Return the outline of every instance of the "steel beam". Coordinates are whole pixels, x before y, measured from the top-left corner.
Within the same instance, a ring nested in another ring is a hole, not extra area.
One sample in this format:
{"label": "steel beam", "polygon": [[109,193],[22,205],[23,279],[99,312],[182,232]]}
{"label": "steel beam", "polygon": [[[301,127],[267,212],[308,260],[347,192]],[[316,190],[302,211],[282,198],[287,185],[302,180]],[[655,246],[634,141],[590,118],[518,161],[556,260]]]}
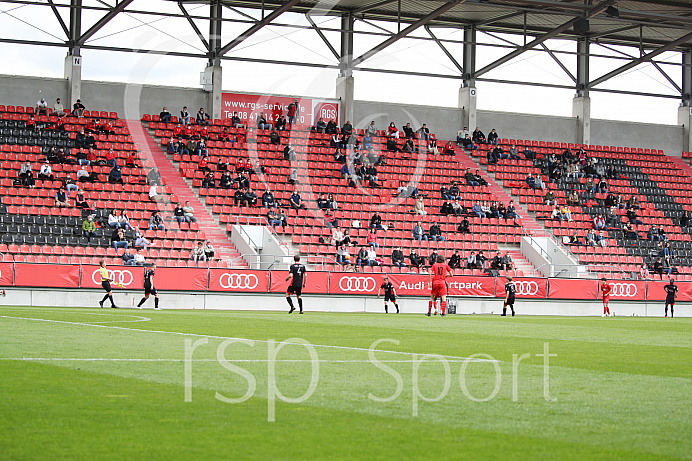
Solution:
{"label": "steel beam", "polygon": [[70,17],[70,23],[68,37],[68,55],[80,55],[78,43],[81,32],[82,0],[71,0]]}
{"label": "steel beam", "polygon": [[353,10],[353,14],[361,14],[366,12],[372,9],[378,8],[385,5],[395,2],[399,0],[383,0],[373,4],[362,6]]}
{"label": "steel beam", "polygon": [[219,50],[219,55],[223,56],[224,55],[249,37],[257,32],[265,26],[271,23],[275,19],[285,12],[289,10],[294,6],[300,2],[300,0],[288,0],[288,1],[276,9],[268,15],[227,44]]}
{"label": "steel beam", "polygon": [[321,30],[313,20],[308,12],[304,15],[308,21],[316,32],[320,37],[338,61],[341,59],[339,54],[326,37]]}
{"label": "steel beam", "polygon": [[462,75],[464,73],[463,68],[449,51],[440,41],[434,34],[428,26],[425,26],[425,29],[450,60],[457,68]]}
{"label": "steel beam", "polygon": [[47,0],[54,14],[65,34],[69,40],[70,34],[69,30],[53,1],[51,0]]}
{"label": "steel beam", "polygon": [[688,106],[692,105],[692,48],[687,48],[682,53],[682,61],[683,65],[682,70],[682,88],[681,92],[682,96],[682,103],[684,106]]}
{"label": "steel beam", "polygon": [[195,23],[192,19],[183,5],[181,1],[178,1],[178,5],[181,11],[185,16],[188,22],[195,32],[200,40],[208,51],[210,47],[208,42]]}
{"label": "steel beam", "polygon": [[467,0],[454,0],[443,5],[427,15],[400,31],[400,32],[385,40],[378,45],[353,60],[353,65],[358,65],[397,41],[406,36],[415,30],[425,25],[434,19],[456,6],[465,2]]}
{"label": "steel beam", "polygon": [[354,65],[353,60],[353,44],[354,38],[353,34],[354,24],[354,17],[350,14],[343,14],[341,20],[341,48],[339,68],[340,68],[339,77],[351,77]]}
{"label": "steel beam", "polygon": [[221,19],[223,14],[222,7],[222,2],[219,0],[214,0],[210,2],[210,13],[208,46],[209,54],[209,66],[220,65],[219,57],[223,55],[220,51],[221,43],[222,23]]}
{"label": "steel beam", "polygon": [[642,63],[649,61],[653,58],[663,53],[692,40],[692,32],[668,44],[658,48],[614,70],[604,75],[589,83],[588,87],[591,88],[612,78]]}
{"label": "steel beam", "polygon": [[573,26],[576,21],[583,19],[587,19],[601,12],[614,3],[614,0],[607,0],[587,10],[583,16],[576,17],[566,22],[549,32],[535,39],[523,46],[499,59],[488,65],[476,72],[475,76],[480,76],[492,70],[513,59],[521,54],[550,39],[558,35]]}
{"label": "steel beam", "polygon": [[77,45],[81,46],[112,19],[118,14],[124,10],[134,0],[122,0],[105,15],[92,26],[89,30],[79,37],[77,41]]}
{"label": "steel beam", "polygon": [[577,97],[584,97],[588,96],[589,84],[589,72],[590,54],[589,50],[590,46],[590,42],[588,38],[583,38],[577,41],[577,49],[578,53],[577,58],[577,74],[575,82],[576,84],[576,93]]}
{"label": "steel beam", "polygon": [[475,27],[471,26],[464,29],[463,63],[464,75],[463,87],[475,87],[475,78],[476,74],[475,70],[476,60],[476,31]]}
{"label": "steel beam", "polygon": [[576,79],[575,77],[566,67],[552,51],[544,44],[546,43],[542,43],[541,46],[558,65],[570,78],[570,79],[576,83]]}
{"label": "steel beam", "polygon": [[682,96],[682,91],[681,87],[661,68],[659,64],[652,62],[652,64],[661,74]]}

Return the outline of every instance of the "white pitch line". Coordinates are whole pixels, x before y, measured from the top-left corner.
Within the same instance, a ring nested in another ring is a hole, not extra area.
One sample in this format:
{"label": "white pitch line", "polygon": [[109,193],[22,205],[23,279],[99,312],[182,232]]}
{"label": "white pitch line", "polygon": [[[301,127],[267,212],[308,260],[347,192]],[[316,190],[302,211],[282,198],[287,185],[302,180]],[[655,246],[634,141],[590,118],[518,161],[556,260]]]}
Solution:
{"label": "white pitch line", "polygon": [[[3,358],[0,357],[0,361],[64,361],[105,362],[173,362],[177,363],[187,361],[183,359],[143,358],[37,358],[33,357]],[[371,360],[333,360],[319,359],[314,362],[327,363],[371,363]],[[271,361],[267,359],[225,359],[229,362],[246,363],[267,363]],[[310,359],[277,359],[270,362],[303,363],[313,363]],[[381,363],[412,363],[412,360],[377,360]],[[191,362],[218,362],[218,359],[192,359]],[[448,362],[455,363],[460,363],[464,360],[448,360]]]}
{"label": "white pitch line", "polygon": [[[240,341],[253,341],[263,343],[269,343],[269,340],[257,340],[245,338],[229,337],[213,335],[208,335],[192,333],[177,332],[158,330],[150,330],[98,324],[66,321],[47,319],[19,317],[0,315],[0,318],[56,323],[76,325],[100,328],[118,329],[121,330],[148,333],[169,334],[183,336],[189,336],[203,338],[211,338],[225,340],[230,339]],[[435,354],[430,354],[447,359],[451,359],[461,361],[486,362],[502,362],[498,360],[481,359]],[[372,349],[355,347],[330,345],[310,344],[314,347],[361,351],[368,352]],[[372,352],[405,355],[427,355],[414,352],[395,351],[376,349]],[[296,345],[303,345],[297,342]]]}

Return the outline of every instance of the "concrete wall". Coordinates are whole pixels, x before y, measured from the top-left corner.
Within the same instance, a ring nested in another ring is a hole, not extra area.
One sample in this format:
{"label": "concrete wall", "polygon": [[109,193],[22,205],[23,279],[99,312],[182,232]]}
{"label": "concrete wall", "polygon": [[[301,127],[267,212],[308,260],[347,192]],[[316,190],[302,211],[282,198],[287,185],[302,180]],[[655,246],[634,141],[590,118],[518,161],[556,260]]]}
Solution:
{"label": "concrete wall", "polygon": [[[160,304],[163,309],[247,310],[260,311],[286,311],[288,306],[283,294],[270,295],[266,294],[249,295],[210,293],[160,292]],[[0,302],[8,306],[53,306],[64,307],[87,306],[96,307],[102,296],[103,290],[89,290],[21,289],[11,288],[6,290],[7,294]],[[602,305],[601,301],[547,300],[526,300],[518,299],[515,306],[518,315],[597,316],[602,313]],[[307,313],[312,311],[342,313],[383,313],[383,301],[375,297],[343,296],[332,295],[328,296],[304,295],[304,306]],[[457,314],[500,314],[502,307],[502,300],[498,298],[449,298],[457,303]],[[663,316],[663,303],[631,302],[611,301],[610,308],[617,316]],[[427,300],[423,298],[401,297],[398,302],[402,313],[424,314],[427,310]],[[114,290],[114,301],[121,307],[133,307],[141,298],[141,291]],[[687,304],[681,304],[674,309],[677,317],[691,317],[692,313]],[[145,306],[150,310],[154,307],[151,299]]]}
{"label": "concrete wall", "polygon": [[[186,104],[192,114],[200,107],[207,107],[208,94],[201,89],[156,86],[135,84],[82,81],[82,102],[90,109],[117,111],[121,118],[140,118],[143,113],[158,113],[165,104],[172,113],[176,114]],[[374,119],[379,129],[385,129],[393,120],[399,128],[409,121],[416,130],[424,122],[442,139],[455,139],[457,130],[462,129],[462,110],[454,108],[397,104],[384,102],[356,101],[352,123],[362,129]],[[486,134],[494,127],[503,138],[572,142],[576,141],[577,120],[569,117],[559,117],[479,110],[477,115],[478,125]],[[669,155],[681,155],[683,148],[683,127],[675,125],[658,125],[593,119],[591,125],[592,144],[605,145],[646,147],[664,150]],[[56,97],[66,98],[66,79],[0,75],[0,105],[32,105],[43,96],[52,105]]]}

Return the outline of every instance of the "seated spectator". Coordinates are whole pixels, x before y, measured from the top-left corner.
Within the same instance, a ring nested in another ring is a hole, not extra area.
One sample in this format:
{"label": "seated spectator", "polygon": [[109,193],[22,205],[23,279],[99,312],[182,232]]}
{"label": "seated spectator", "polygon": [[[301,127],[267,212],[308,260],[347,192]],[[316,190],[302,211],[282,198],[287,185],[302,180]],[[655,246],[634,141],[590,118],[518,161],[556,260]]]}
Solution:
{"label": "seated spectator", "polygon": [[131,224],[128,215],[127,217],[127,213],[124,209],[122,210],[121,210],[118,216],[119,227],[127,231],[128,230],[134,230],[134,228]]}
{"label": "seated spectator", "polygon": [[351,265],[351,256],[348,248],[349,247],[344,245],[344,246],[339,247],[337,251],[337,257],[336,259],[337,263],[344,265]]}
{"label": "seated spectator", "polygon": [[555,205],[551,214],[551,219],[556,219],[560,222],[562,221],[563,217],[560,206],[556,204]]}
{"label": "seated spectator", "polygon": [[477,253],[476,258],[476,264],[478,269],[482,269],[486,267],[487,259],[482,250]]}
{"label": "seated spectator", "polygon": [[643,224],[643,222],[638,218],[635,209],[631,209],[627,211],[627,217],[630,223],[635,224]]}
{"label": "seated spectator", "polygon": [[406,262],[405,264],[403,252],[400,246],[396,246],[394,250],[392,252],[391,258],[392,264],[400,268],[402,267],[406,267]]}
{"label": "seated spectator", "polygon": [[443,154],[446,155],[454,155],[455,153],[454,146],[451,140],[447,142],[443,149]]}
{"label": "seated spectator", "polygon": [[457,228],[457,231],[463,234],[464,234],[470,233],[470,224],[468,220],[468,218],[464,217],[464,218],[461,222]]}
{"label": "seated spectator", "polygon": [[417,253],[415,249],[412,249],[409,257],[410,263],[412,267],[416,268],[417,272],[420,272],[420,268],[423,262],[421,258]]}
{"label": "seated spectator", "polygon": [[464,176],[465,179],[467,184],[473,187],[476,187],[480,185],[480,183],[476,181],[476,179],[475,175],[471,172],[470,168],[467,168],[467,169]]}
{"label": "seated spectator", "polygon": [[196,246],[191,252],[191,258],[192,258],[194,262],[203,261],[207,262],[207,258],[204,249],[203,243],[200,241],[198,241]]}
{"label": "seated spectator", "polygon": [[600,212],[594,219],[593,222],[593,228],[596,230],[607,230],[606,221],[604,217]]}
{"label": "seated spectator", "polygon": [[689,226],[690,220],[689,214],[688,214],[687,210],[683,210],[683,212],[680,218],[680,220],[679,222],[681,227],[685,227]]}
{"label": "seated spectator", "polygon": [[134,257],[134,265],[139,266],[146,266],[147,264],[145,260],[145,258],[142,252],[142,249],[137,249],[135,254]]}
{"label": "seated spectator", "polygon": [[216,185],[215,176],[214,172],[210,171],[204,177],[202,181],[201,185],[203,188],[212,189],[216,188]]}
{"label": "seated spectator", "polygon": [[486,213],[484,213],[479,203],[475,202],[472,207],[472,213],[473,213],[480,218],[486,218]]}
{"label": "seated spectator", "polygon": [[41,98],[36,104],[36,111],[39,116],[44,115],[48,115],[48,104],[44,98]]}
{"label": "seated spectator", "polygon": [[337,127],[336,122],[332,119],[331,118],[329,122],[328,122],[325,130],[326,134],[336,134],[337,132]]}
{"label": "seated spectator", "polygon": [[556,204],[556,197],[553,191],[549,190],[544,197],[544,203],[547,205],[551,206]]}
{"label": "seated spectator", "polygon": [[425,123],[415,132],[418,134],[419,138],[425,141],[429,141],[431,137],[429,129],[428,129],[426,124]]}
{"label": "seated spectator", "polygon": [[236,128],[245,128],[245,126],[241,121],[239,117],[237,112],[233,112],[233,114],[231,118],[231,125]]}
{"label": "seated spectator", "polygon": [[314,128],[315,130],[316,131],[323,134],[326,132],[326,128],[327,124],[326,123],[323,119],[324,118],[320,117]]}
{"label": "seated spectator", "polygon": [[607,227],[618,227],[620,223],[620,218],[617,213],[617,209],[614,205],[609,208],[606,208],[605,221]]}
{"label": "seated spectator", "polygon": [[567,204],[574,206],[579,206],[580,204],[579,198],[576,192],[576,191],[573,190],[567,199]]}
{"label": "seated spectator", "polygon": [[56,101],[54,105],[53,104],[53,109],[54,113],[64,113],[64,108],[60,98],[56,98]]}
{"label": "seated spectator", "polygon": [[401,151],[401,149],[399,149],[398,144],[395,138],[388,138],[386,142],[386,149],[387,151],[396,153]]}
{"label": "seated spectator", "polygon": [[211,125],[210,124],[210,118],[209,114],[206,113],[203,108],[202,109],[201,107],[196,115],[196,121],[198,125],[207,126]]}
{"label": "seated spectator", "polygon": [[626,203],[626,208],[629,209],[635,209],[637,210],[641,208],[637,198],[636,195],[632,195],[628,201]]}
{"label": "seated spectator", "polygon": [[260,130],[271,129],[272,125],[268,123],[265,117],[263,112],[260,112],[257,118],[257,125]]}
{"label": "seated spectator", "polygon": [[420,216],[425,216],[428,214],[425,208],[424,198],[419,196],[416,200],[414,204],[414,212]]}
{"label": "seated spectator", "polygon": [[498,218],[497,214],[492,212],[488,202],[483,202],[481,205],[481,209],[484,214],[489,218]]}
{"label": "seated spectator", "polygon": [[406,139],[402,148],[402,152],[413,153],[417,152],[417,150],[413,141],[413,139],[409,138],[407,139]]}
{"label": "seated spectator", "polygon": [[665,265],[663,260],[661,259],[663,258],[658,258],[653,267],[653,271],[661,276],[663,275],[663,272],[666,272],[669,277],[672,273],[672,267],[668,266]]}
{"label": "seated spectator", "polygon": [[491,261],[490,267],[493,269],[498,270],[504,270],[504,267],[502,263],[502,257],[500,251],[497,251],[496,254]]}
{"label": "seated spectator", "polygon": [[113,230],[111,237],[111,243],[117,253],[118,248],[123,248],[127,250],[129,244],[125,236],[124,230],[120,228],[117,228]]}
{"label": "seated spectator", "polygon": [[369,255],[368,251],[367,246],[363,245],[363,246],[356,256],[356,264],[361,267],[367,264],[368,266],[372,265],[369,262]]}
{"label": "seated spectator", "polygon": [[212,261],[214,260],[215,252],[214,248],[210,241],[206,240],[204,243],[204,252],[207,259],[207,260]]}
{"label": "seated spectator", "polygon": [[321,194],[318,198],[316,204],[317,202],[318,209],[325,211],[325,210],[329,209],[329,203],[326,198],[325,194]]}
{"label": "seated spectator", "polygon": [[167,109],[168,108],[164,107],[163,108],[159,115],[160,121],[165,123],[169,123],[171,120],[172,115],[171,114]]}
{"label": "seated spectator", "polygon": [[428,236],[425,232],[423,228],[421,223],[419,221],[414,227],[412,232],[413,238],[417,240],[420,244],[421,240],[429,241],[428,240]]}
{"label": "seated spectator", "polygon": [[476,144],[483,144],[487,143],[486,137],[485,136],[483,132],[477,127],[476,128],[472,134],[472,141]]}
{"label": "seated spectator", "polygon": [[253,192],[252,188],[249,187],[245,190],[244,201],[246,204],[246,206],[255,206],[257,205],[258,197],[254,191]]}
{"label": "seated spectator", "polygon": [[377,229],[371,228],[368,233],[366,239],[367,244],[371,246],[373,248],[379,248],[380,245],[377,241]]}
{"label": "seated spectator", "polygon": [[133,246],[137,248],[142,248],[145,250],[149,247],[154,245],[156,243],[150,241],[144,237],[142,233],[138,230],[135,230],[134,239],[134,244]]}
{"label": "seated spectator", "polygon": [[234,182],[231,178],[228,172],[229,171],[224,171],[220,177],[218,187],[224,189],[231,189]]}
{"label": "seated spectator", "polygon": [[370,228],[374,229],[381,230],[383,229],[381,216],[376,212],[372,215],[370,222]]}
{"label": "seated spectator", "polygon": [[470,134],[467,127],[464,127],[463,130],[459,130],[458,129],[456,142],[458,146],[462,145],[464,141]]}
{"label": "seated spectator", "polygon": [[173,213],[173,217],[178,223],[179,224],[183,222],[187,222],[184,216],[184,212],[181,203],[177,203],[174,209]]}
{"label": "seated spectator", "polygon": [[399,138],[399,131],[396,127],[395,123],[393,122],[392,121],[387,129],[387,133],[389,137],[394,138]]}
{"label": "seated spectator", "polygon": [[460,269],[461,267],[461,258],[459,252],[459,250],[455,250],[453,255],[450,258],[448,264],[450,268],[455,269]]}
{"label": "seated spectator", "polygon": [[342,126],[342,130],[341,130],[344,135],[349,136],[351,135],[353,131],[353,127],[350,121],[351,120],[347,120],[345,124]]}
{"label": "seated spectator", "polygon": [[282,114],[277,120],[275,125],[275,129],[280,132],[281,131],[285,131],[287,122],[285,117]]}
{"label": "seated spectator", "polygon": [[59,207],[65,207],[69,206],[69,201],[68,194],[65,188],[64,187],[60,187],[57,191],[54,196],[55,200],[54,206]]}
{"label": "seated spectator", "polygon": [[608,191],[608,185],[606,180],[602,179],[602,180],[598,182],[598,184],[597,188],[599,193],[606,194]]}
{"label": "seated spectator", "polygon": [[292,170],[291,168],[291,172],[287,181],[289,183],[287,184],[295,185],[297,182],[298,184],[298,173],[297,169],[293,168]]}
{"label": "seated spectator", "polygon": [[52,169],[47,159],[41,166],[38,176],[38,179],[45,180],[53,180],[54,176],[53,177]]}
{"label": "seated spectator", "polygon": [[467,211],[465,207],[458,201],[460,200],[454,200],[454,202],[452,202],[452,212],[454,215],[459,216],[467,213]]}
{"label": "seated spectator", "polygon": [[510,200],[510,201],[505,214],[506,218],[518,219],[521,218],[516,211],[513,200]]}
{"label": "seated spectator", "polygon": [[463,148],[467,150],[478,150],[479,146],[473,142],[473,141],[469,135],[467,134],[465,138],[462,142]]}
{"label": "seated spectator", "polygon": [[505,270],[514,270],[515,266],[510,254],[509,255],[509,251],[506,251],[502,258],[502,263],[504,271]]}
{"label": "seated spectator", "polygon": [[282,222],[279,218],[278,215],[274,209],[273,205],[268,205],[268,209],[266,217],[268,222],[269,222],[269,225],[273,227],[278,226],[282,226]]}
{"label": "seated spectator", "polygon": [[564,205],[560,210],[561,213],[563,218],[570,222],[573,221],[571,214],[571,209],[568,205]]}
{"label": "seated spectator", "polygon": [[449,201],[445,201],[442,205],[440,209],[440,214],[446,216],[454,214],[454,211],[452,205]]}
{"label": "seated spectator", "polygon": [[535,190],[538,189],[545,189],[545,184],[544,184],[539,176],[535,177],[530,173],[529,173],[526,178],[526,182],[528,186]]}
{"label": "seated spectator", "polygon": [[404,136],[407,138],[415,138],[414,130],[413,129],[410,124],[411,123],[407,123],[403,128]]}
{"label": "seated spectator", "polygon": [[436,263],[437,258],[438,254],[436,250],[433,249],[430,254],[429,253],[428,260],[429,266],[431,266]]}
{"label": "seated spectator", "polygon": [[160,189],[158,185],[154,184],[150,187],[148,195],[151,201],[156,202],[165,203],[168,201],[167,200],[166,196],[160,193]]}
{"label": "seated spectator", "polygon": [[655,225],[651,225],[647,233],[648,240],[649,239],[652,243],[655,239],[657,241],[661,240],[659,235],[658,230]]}
{"label": "seated spectator", "polygon": [[649,270],[645,263],[640,265],[639,275],[639,279],[644,280],[651,280],[651,278]]}
{"label": "seated spectator", "polygon": [[86,238],[88,243],[90,243],[91,239],[97,237],[96,230],[96,225],[94,222],[94,216],[90,213],[83,222],[82,225],[82,235]]}
{"label": "seated spectator", "polygon": [[270,190],[266,190],[262,195],[262,202],[263,206],[269,208],[274,206],[275,204],[275,200],[274,196]]}
{"label": "seated spectator", "polygon": [[329,208],[333,210],[339,209],[338,208],[338,204],[333,194],[329,194],[328,198],[327,199],[329,204]]}
{"label": "seated spectator", "polygon": [[634,229],[630,222],[626,223],[623,229],[624,233],[624,238],[630,240],[639,240],[639,236],[638,234]]}
{"label": "seated spectator", "polygon": [[487,143],[493,145],[497,145],[498,143],[498,139],[499,137],[496,131],[497,130],[493,128],[489,134],[487,138]]}
{"label": "seated spectator", "polygon": [[82,103],[80,99],[76,99],[78,100],[74,103],[73,108],[72,115],[79,117],[82,117],[86,108]]}
{"label": "seated spectator", "polygon": [[240,188],[235,191],[234,196],[234,205],[239,206],[246,206],[245,201],[245,188]]}
{"label": "seated spectator", "polygon": [[163,219],[159,213],[158,211],[153,211],[149,220],[148,226],[150,230],[161,230],[165,231],[165,227]]}
{"label": "seated spectator", "polygon": [[466,261],[466,268],[469,269],[474,269],[479,268],[476,256],[474,251],[471,251],[469,255],[467,256]]}
{"label": "seated spectator", "polygon": [[297,210],[304,209],[306,208],[305,204],[302,203],[302,200],[300,195],[297,190],[298,189],[294,189],[294,190],[290,197],[289,202],[290,206],[294,209]]}
{"label": "seated spectator", "polygon": [[276,129],[272,129],[270,133],[270,143],[275,145],[279,145],[281,140],[280,136],[278,132]]}
{"label": "seated spectator", "polygon": [[430,237],[433,241],[437,242],[438,241],[444,241],[445,237],[442,235],[440,227],[438,223],[434,223],[430,226],[429,233]]}

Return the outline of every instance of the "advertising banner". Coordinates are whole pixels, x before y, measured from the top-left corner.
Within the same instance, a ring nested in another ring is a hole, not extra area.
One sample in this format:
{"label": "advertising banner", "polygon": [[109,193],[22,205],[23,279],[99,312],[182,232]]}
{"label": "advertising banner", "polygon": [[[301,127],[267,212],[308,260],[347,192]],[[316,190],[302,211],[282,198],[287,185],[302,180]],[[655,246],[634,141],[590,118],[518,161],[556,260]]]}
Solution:
{"label": "advertising banner", "polygon": [[154,279],[154,286],[159,290],[197,291],[206,291],[207,289],[209,270],[206,268],[179,268],[157,267]]}
{"label": "advertising banner", "polygon": [[[544,299],[547,297],[548,285],[548,279],[544,278],[513,278],[516,288],[516,298],[525,298]],[[496,296],[499,297],[504,298],[506,294],[505,290],[505,286],[507,279],[503,277],[499,277],[497,280],[496,289]]]}
{"label": "advertising banner", "polygon": [[574,299],[593,300],[598,299],[599,290],[598,285],[598,281],[594,280],[562,279],[550,279],[549,284],[549,293],[548,297],[552,299]]}
{"label": "advertising banner", "polygon": [[[111,283],[113,288],[136,290],[143,289],[144,275],[144,268],[140,266],[107,266]],[[99,270],[100,266],[94,265],[83,265],[81,278],[80,287],[85,288],[102,288]]]}
{"label": "advertising banner", "polygon": [[266,271],[238,270],[224,269],[209,269],[209,291],[236,292],[268,292],[269,286],[270,273]]}
{"label": "advertising banner", "polygon": [[[646,300],[659,301],[665,301],[667,293],[664,288],[670,281],[646,281],[647,289]],[[676,301],[692,301],[692,283],[688,282],[675,282],[678,287],[678,292],[676,297]]]}
{"label": "advertising banner", "polygon": [[17,263],[15,266],[15,286],[44,287],[78,288],[80,283],[80,266],[72,265],[32,264],[27,264]]}
{"label": "advertising banner", "polygon": [[[608,280],[607,283],[612,286],[612,291],[610,295],[610,299],[625,300],[646,300],[646,281],[624,280]],[[599,298],[602,298],[601,282],[599,282]]]}
{"label": "advertising banner", "polygon": [[[307,272],[306,275],[305,287],[303,288],[302,293],[319,294],[328,294],[329,272]],[[285,280],[289,275],[289,271],[271,271],[271,283],[270,292],[275,293],[285,293],[288,286],[291,280]]]}
{"label": "advertising banner", "polygon": [[257,117],[262,111],[268,123],[274,126],[281,115],[285,116],[288,123],[288,106],[297,100],[299,107],[298,114],[293,127],[304,128],[313,126],[320,117],[326,122],[333,118],[339,126],[339,102],[321,99],[299,98],[266,95],[223,92],[222,97],[222,119],[230,119],[236,111],[239,118],[248,128],[257,128]]}
{"label": "advertising banner", "polygon": [[13,263],[0,263],[0,287],[6,287],[13,286],[14,282],[14,272]]}

